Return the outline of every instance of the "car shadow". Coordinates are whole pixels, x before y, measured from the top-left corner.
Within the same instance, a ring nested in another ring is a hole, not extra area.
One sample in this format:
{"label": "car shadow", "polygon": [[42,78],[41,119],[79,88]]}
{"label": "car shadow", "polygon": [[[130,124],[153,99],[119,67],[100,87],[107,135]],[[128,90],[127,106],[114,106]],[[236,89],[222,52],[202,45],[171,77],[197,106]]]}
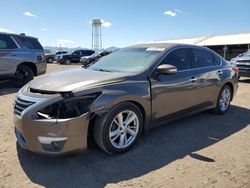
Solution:
{"label": "car shadow", "polygon": [[1,81],[0,84],[0,96],[3,95],[12,94],[10,93],[15,93],[21,88],[15,88],[10,81]]}
{"label": "car shadow", "polygon": [[250,124],[250,118],[248,117],[250,110],[236,106],[232,106],[225,115],[216,115],[206,112],[176,121],[164,126],[159,127],[142,136],[134,147],[129,151],[123,154],[110,156],[99,149],[94,145],[86,152],[67,157],[50,157],[40,156],[24,150],[17,145],[18,158],[24,171],[31,181],[37,184],[47,187],[102,187],[109,183],[114,183],[142,176],[150,172],[161,168],[176,160],[184,157],[188,155],[194,159],[207,163],[217,162],[209,156],[203,156],[196,153],[196,151],[206,148],[243,129]]}

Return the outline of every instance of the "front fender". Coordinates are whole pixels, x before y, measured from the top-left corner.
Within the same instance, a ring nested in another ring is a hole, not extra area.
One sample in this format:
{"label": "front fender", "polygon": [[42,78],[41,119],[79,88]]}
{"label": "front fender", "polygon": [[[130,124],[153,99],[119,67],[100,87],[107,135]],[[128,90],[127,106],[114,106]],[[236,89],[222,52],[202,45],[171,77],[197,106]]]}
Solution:
{"label": "front fender", "polygon": [[149,129],[148,128],[151,122],[151,105],[150,86],[149,81],[144,80],[146,81],[130,81],[119,83],[111,84],[113,85],[104,86],[102,90],[102,93],[95,101],[90,107],[90,111],[95,114],[99,116],[103,115],[104,113],[108,113],[113,107],[123,102],[132,102],[139,106],[140,110],[141,109],[144,116],[144,123],[145,129]]}

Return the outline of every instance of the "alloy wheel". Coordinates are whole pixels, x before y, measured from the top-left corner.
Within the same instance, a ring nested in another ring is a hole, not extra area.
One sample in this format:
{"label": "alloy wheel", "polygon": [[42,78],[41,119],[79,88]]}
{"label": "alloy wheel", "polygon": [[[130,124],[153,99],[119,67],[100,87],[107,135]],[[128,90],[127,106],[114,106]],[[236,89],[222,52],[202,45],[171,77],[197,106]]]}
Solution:
{"label": "alloy wheel", "polygon": [[229,106],[231,98],[231,93],[229,89],[227,88],[225,88],[221,93],[219,103],[219,107],[222,112],[225,112]]}
{"label": "alloy wheel", "polygon": [[109,133],[109,138],[111,143],[115,148],[122,149],[127,147],[131,145],[136,138],[138,134],[139,130],[139,120],[137,116],[134,112],[130,110],[126,110],[119,113],[113,120],[110,126]]}

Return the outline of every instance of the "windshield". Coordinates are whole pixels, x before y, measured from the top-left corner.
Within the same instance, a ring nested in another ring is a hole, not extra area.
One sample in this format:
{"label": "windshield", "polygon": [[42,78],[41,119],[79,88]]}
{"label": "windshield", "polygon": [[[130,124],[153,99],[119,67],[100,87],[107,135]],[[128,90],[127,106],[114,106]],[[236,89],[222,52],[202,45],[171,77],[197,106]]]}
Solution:
{"label": "windshield", "polygon": [[160,48],[130,48],[125,48],[117,51],[101,59],[96,63],[93,65],[89,67],[89,69],[96,70],[104,71],[117,72],[138,72],[143,70],[152,64],[153,61],[161,54],[164,49]]}

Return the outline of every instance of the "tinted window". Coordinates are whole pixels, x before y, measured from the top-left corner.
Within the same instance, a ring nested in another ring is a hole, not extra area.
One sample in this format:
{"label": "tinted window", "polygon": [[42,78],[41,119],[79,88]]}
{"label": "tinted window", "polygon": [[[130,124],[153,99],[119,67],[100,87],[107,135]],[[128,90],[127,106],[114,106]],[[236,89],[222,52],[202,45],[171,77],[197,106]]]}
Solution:
{"label": "tinted window", "polygon": [[10,36],[6,35],[0,35],[0,49],[12,49],[17,48],[16,44],[14,42],[11,38]]}
{"label": "tinted window", "polygon": [[27,48],[32,49],[43,49],[43,48],[40,43],[39,43],[37,39],[33,38],[25,37],[19,37],[21,36],[18,37]]}
{"label": "tinted window", "polygon": [[90,50],[86,52],[88,53],[85,55],[91,55],[95,52]]}
{"label": "tinted window", "polygon": [[176,67],[178,71],[183,70],[191,69],[192,67],[192,62],[190,54],[190,50],[186,49],[178,49],[176,50],[175,50],[168,55],[167,56],[163,61],[162,64],[168,64],[172,65]]}
{"label": "tinted window", "polygon": [[76,51],[74,51],[72,55],[80,55],[80,51],[78,50]]}
{"label": "tinted window", "polygon": [[219,56],[215,55],[214,56],[214,61],[216,65],[220,65],[221,63],[221,58]]}
{"label": "tinted window", "polygon": [[212,53],[209,52],[205,50],[195,49],[193,49],[194,61],[195,67],[197,68],[202,67],[213,66],[215,65],[214,62]]}
{"label": "tinted window", "polygon": [[82,50],[84,51],[81,51],[83,56],[87,56],[89,51],[88,51]]}
{"label": "tinted window", "polygon": [[92,52],[94,51],[88,50],[83,50],[81,51],[83,56],[88,56],[94,53]]}
{"label": "tinted window", "polygon": [[65,51],[58,51],[54,54],[57,55],[68,53]]}

